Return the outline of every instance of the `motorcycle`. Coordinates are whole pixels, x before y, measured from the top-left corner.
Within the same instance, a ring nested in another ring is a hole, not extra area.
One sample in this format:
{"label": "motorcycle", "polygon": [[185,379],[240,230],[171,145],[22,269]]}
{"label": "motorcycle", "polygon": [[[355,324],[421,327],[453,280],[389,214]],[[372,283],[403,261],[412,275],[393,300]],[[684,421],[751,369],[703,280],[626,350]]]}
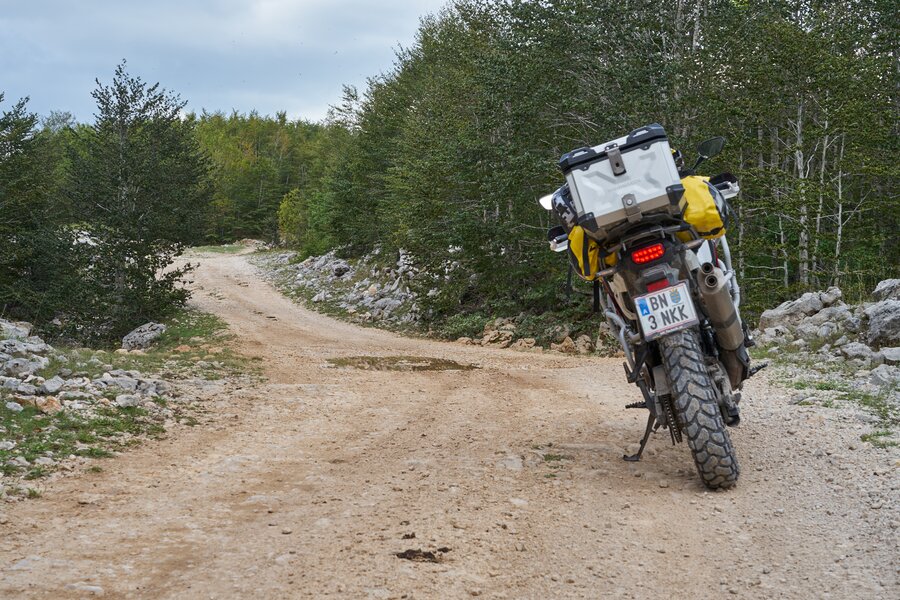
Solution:
{"label": "motorcycle", "polygon": [[[559,216],[562,225],[549,229],[548,236],[552,251],[567,252],[579,276],[593,283],[595,310],[602,312],[624,351],[626,380],[639,388],[643,399],[625,407],[648,410],[647,424],[636,454],[622,457],[628,461],[639,461],[653,432],[666,429],[674,445],[686,439],[702,482],[711,490],[734,487],[741,471],[728,428],[739,425],[741,392],[744,381],[752,374],[747,348],[754,343],[740,317],[741,294],[724,230],[730,212],[727,201],[740,193],[737,179],[728,173],[706,179],[695,174],[700,165],[721,152],[726,141],[720,136],[700,143],[696,162],[689,170],[676,163],[661,126],[652,124],[604,146],[574,150],[559,161],[568,182],[539,203]],[[709,196],[723,222],[719,228],[708,231],[704,219],[712,214]],[[695,206],[698,192],[704,196],[699,209]],[[661,189],[659,180],[670,184]]]}

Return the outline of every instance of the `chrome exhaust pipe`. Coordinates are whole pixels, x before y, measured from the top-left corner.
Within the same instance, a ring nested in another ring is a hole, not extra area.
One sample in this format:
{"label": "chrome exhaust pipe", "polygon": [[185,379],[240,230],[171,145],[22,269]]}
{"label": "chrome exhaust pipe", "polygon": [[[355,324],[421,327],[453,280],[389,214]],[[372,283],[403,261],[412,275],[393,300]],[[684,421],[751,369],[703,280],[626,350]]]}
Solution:
{"label": "chrome exhaust pipe", "polygon": [[748,376],[749,358],[744,343],[744,334],[741,321],[727,286],[727,281],[722,270],[709,263],[703,263],[698,274],[698,284],[701,297],[721,351],[720,356],[728,374],[732,385],[736,390]]}
{"label": "chrome exhaust pipe", "polygon": [[707,310],[707,314],[715,331],[720,347],[726,350],[736,350],[744,343],[744,335],[741,322],[726,284],[726,280],[723,271],[709,263],[704,263],[701,267],[701,272],[698,278],[699,288],[703,302]]}

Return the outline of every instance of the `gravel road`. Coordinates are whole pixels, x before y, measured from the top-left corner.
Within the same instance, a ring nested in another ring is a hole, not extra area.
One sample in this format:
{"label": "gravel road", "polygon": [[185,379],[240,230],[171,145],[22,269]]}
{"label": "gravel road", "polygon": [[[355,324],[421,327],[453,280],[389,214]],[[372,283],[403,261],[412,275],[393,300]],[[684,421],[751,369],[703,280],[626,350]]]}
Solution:
{"label": "gravel road", "polygon": [[[266,383],[230,391],[209,404],[205,424],[103,462],[103,472],[58,479],[36,500],[0,508],[0,598],[323,598],[805,598],[899,598],[898,450],[878,449],[858,441],[867,426],[856,411],[790,405],[790,393],[761,378],[751,382],[744,396],[742,427],[731,432],[744,470],[737,489],[719,494],[704,491],[685,445],[673,447],[664,432],[655,436],[642,463],[621,461],[642,434],[644,413],[621,408],[639,397],[636,389],[625,384],[621,360],[495,350],[410,338],[339,322],[296,306],[263,281],[243,256],[205,255],[195,278],[195,305],[224,317],[237,337],[236,350],[262,359]],[[395,357],[433,358],[428,370],[413,370],[420,363]],[[474,369],[446,370],[451,362]]]}

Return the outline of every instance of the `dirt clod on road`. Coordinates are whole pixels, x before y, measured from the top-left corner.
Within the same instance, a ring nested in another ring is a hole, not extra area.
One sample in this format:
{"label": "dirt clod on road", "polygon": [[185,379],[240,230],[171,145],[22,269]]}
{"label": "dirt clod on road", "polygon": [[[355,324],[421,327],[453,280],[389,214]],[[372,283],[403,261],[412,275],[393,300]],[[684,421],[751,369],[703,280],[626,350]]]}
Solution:
{"label": "dirt clod on road", "polygon": [[210,405],[211,423],[105,461],[103,471],[51,483],[41,499],[0,508],[0,598],[323,598],[646,598],[650,597],[839,598],[898,598],[898,455],[896,449],[877,449],[858,441],[863,425],[850,411],[791,405],[788,393],[762,380],[752,381],[745,392],[741,427],[731,431],[743,470],[737,489],[711,494],[702,487],[686,446],[672,447],[665,432],[655,435],[641,463],[623,462],[643,431],[644,412],[623,410],[639,393],[625,383],[620,360],[526,353],[412,339],[336,321],[296,306],[260,279],[243,255],[204,256],[195,277],[195,304],[224,318],[237,336],[237,351],[260,358],[267,381],[220,397]]}

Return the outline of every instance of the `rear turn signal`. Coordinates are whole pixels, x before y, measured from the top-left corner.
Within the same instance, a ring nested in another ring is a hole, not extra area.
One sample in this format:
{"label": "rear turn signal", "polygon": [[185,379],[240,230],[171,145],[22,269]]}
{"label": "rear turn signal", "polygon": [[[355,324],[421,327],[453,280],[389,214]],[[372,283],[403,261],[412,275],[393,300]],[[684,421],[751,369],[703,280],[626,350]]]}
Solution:
{"label": "rear turn signal", "polygon": [[662,258],[665,253],[665,249],[662,243],[659,243],[632,251],[631,256],[633,262],[637,264],[645,264]]}

